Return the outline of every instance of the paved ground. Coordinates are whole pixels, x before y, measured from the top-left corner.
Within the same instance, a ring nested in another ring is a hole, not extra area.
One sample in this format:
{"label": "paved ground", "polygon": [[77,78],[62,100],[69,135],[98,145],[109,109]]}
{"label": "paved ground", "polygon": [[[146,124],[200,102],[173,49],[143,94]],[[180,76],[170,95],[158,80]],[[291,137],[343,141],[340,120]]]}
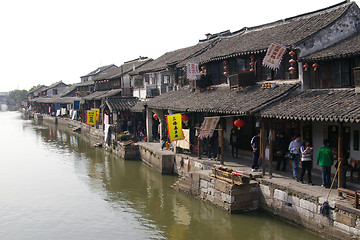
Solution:
{"label": "paved ground", "polygon": [[[287,187],[293,188],[314,196],[321,196],[326,197],[328,194],[330,189],[321,187],[321,171],[317,169],[313,169],[312,174],[312,178],[313,186],[307,184],[307,172],[304,177],[304,183],[298,182],[292,178],[292,170],[291,166],[287,165],[286,171],[276,171],[276,162],[273,162],[273,174],[270,178],[269,171],[269,162],[267,161],[266,173],[264,179],[273,183],[281,185]],[[225,152],[224,160],[225,166],[230,167],[237,170],[242,171],[248,174],[254,174],[251,170],[251,155],[248,153],[239,154],[238,158],[232,158],[230,150]],[[183,155],[184,154],[201,162],[206,165],[219,164],[219,161],[215,161],[214,159],[209,160],[207,156],[203,155],[201,159],[197,159],[197,153],[192,154],[184,151]],[[347,182],[347,189],[360,190],[360,180],[351,181],[348,177]],[[330,195],[330,199],[337,200],[339,199],[336,189],[337,189],[337,180],[335,180],[333,188]],[[156,148],[160,149],[161,147],[160,143],[148,143],[152,148]],[[332,180],[335,172],[334,166],[332,169]],[[170,152],[164,149],[164,154],[165,152],[169,153]],[[299,177],[301,172],[301,169],[299,169]]]}

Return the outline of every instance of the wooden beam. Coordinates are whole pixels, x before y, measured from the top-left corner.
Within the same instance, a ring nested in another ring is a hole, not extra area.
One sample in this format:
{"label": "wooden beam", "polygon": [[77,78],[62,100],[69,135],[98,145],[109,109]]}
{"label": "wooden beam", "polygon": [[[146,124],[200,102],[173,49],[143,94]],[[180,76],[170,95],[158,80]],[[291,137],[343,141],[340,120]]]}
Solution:
{"label": "wooden beam", "polygon": [[343,125],[341,122],[338,131],[338,157],[337,155],[338,161],[338,169],[339,167],[338,176],[338,188],[343,187],[343,164],[339,164],[342,163],[343,163],[343,143]]}
{"label": "wooden beam", "polygon": [[263,120],[261,124],[260,135],[260,152],[261,162],[262,174],[264,177],[265,173],[265,165],[266,167],[265,160],[265,146],[266,148],[265,139],[266,139],[265,132],[265,125],[264,121],[266,120]]}

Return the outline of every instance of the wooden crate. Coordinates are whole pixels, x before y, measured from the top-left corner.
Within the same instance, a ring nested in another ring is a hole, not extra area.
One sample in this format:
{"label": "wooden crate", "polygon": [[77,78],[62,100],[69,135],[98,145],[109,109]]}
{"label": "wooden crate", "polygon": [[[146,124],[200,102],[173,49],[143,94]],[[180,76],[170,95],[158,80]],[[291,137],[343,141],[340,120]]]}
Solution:
{"label": "wooden crate", "polygon": [[220,179],[228,182],[234,185],[238,185],[247,184],[250,182],[250,177],[246,176],[243,175],[237,172],[227,172],[216,168],[212,168],[212,177]]}

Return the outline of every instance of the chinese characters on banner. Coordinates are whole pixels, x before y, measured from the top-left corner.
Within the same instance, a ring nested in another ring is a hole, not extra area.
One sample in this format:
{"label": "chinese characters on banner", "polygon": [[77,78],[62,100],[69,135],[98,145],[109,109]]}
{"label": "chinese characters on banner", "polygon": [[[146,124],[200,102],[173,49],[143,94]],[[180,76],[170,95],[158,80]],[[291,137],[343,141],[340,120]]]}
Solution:
{"label": "chinese characters on banner", "polygon": [[96,119],[94,120],[99,121],[99,117],[100,109],[98,108],[91,108],[91,111],[95,111],[96,113]]}
{"label": "chinese characters on banner", "polygon": [[180,114],[171,114],[173,115],[169,115],[166,117],[168,130],[169,137],[171,142],[173,141],[182,140],[185,138],[183,134],[182,127],[182,115]]}
{"label": "chinese characters on banner", "polygon": [[190,80],[194,80],[199,79],[200,75],[199,69],[199,65],[196,63],[187,63],[187,78]]}
{"label": "chinese characters on banner", "polygon": [[270,68],[274,70],[280,68],[280,65],[282,58],[286,51],[286,48],[280,45],[279,45],[272,43],[269,47],[265,56],[263,60],[262,65]]}
{"label": "chinese characters on banner", "polygon": [[205,117],[200,129],[199,138],[203,138],[212,137],[214,131],[220,118],[221,117]]}
{"label": "chinese characters on banner", "polygon": [[87,109],[86,122],[89,125],[95,125],[96,123],[96,111],[88,110]]}

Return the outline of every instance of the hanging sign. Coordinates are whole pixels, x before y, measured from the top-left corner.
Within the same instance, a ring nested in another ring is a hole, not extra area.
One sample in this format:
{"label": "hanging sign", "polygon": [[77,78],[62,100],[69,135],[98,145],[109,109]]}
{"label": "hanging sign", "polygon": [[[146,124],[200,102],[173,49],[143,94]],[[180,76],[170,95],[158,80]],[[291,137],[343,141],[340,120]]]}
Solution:
{"label": "hanging sign", "polygon": [[274,70],[280,68],[280,65],[282,58],[286,51],[286,47],[284,47],[280,45],[272,43],[269,47],[265,56],[263,60],[262,65]]}
{"label": "hanging sign", "polygon": [[182,140],[185,138],[183,134],[182,127],[182,115],[180,114],[171,114],[173,115],[168,115],[166,118],[168,130],[169,137],[171,142],[173,141]]}
{"label": "hanging sign", "polygon": [[98,108],[91,108],[91,110],[96,112],[96,121],[99,121],[99,117],[100,109]]}
{"label": "hanging sign", "polygon": [[88,110],[87,109],[86,119],[86,123],[89,125],[95,125],[96,123],[96,111]]}
{"label": "hanging sign", "polygon": [[211,138],[213,134],[217,124],[220,118],[221,117],[205,117],[200,129],[199,138],[205,138],[209,137]]}
{"label": "hanging sign", "polygon": [[73,109],[75,110],[79,110],[80,108],[80,101],[76,100],[75,100],[73,105]]}
{"label": "hanging sign", "polygon": [[187,63],[187,78],[190,80],[195,80],[199,79],[200,75],[199,69],[199,65],[196,63]]}
{"label": "hanging sign", "polygon": [[55,110],[60,110],[61,108],[61,104],[59,103],[55,103]]}

